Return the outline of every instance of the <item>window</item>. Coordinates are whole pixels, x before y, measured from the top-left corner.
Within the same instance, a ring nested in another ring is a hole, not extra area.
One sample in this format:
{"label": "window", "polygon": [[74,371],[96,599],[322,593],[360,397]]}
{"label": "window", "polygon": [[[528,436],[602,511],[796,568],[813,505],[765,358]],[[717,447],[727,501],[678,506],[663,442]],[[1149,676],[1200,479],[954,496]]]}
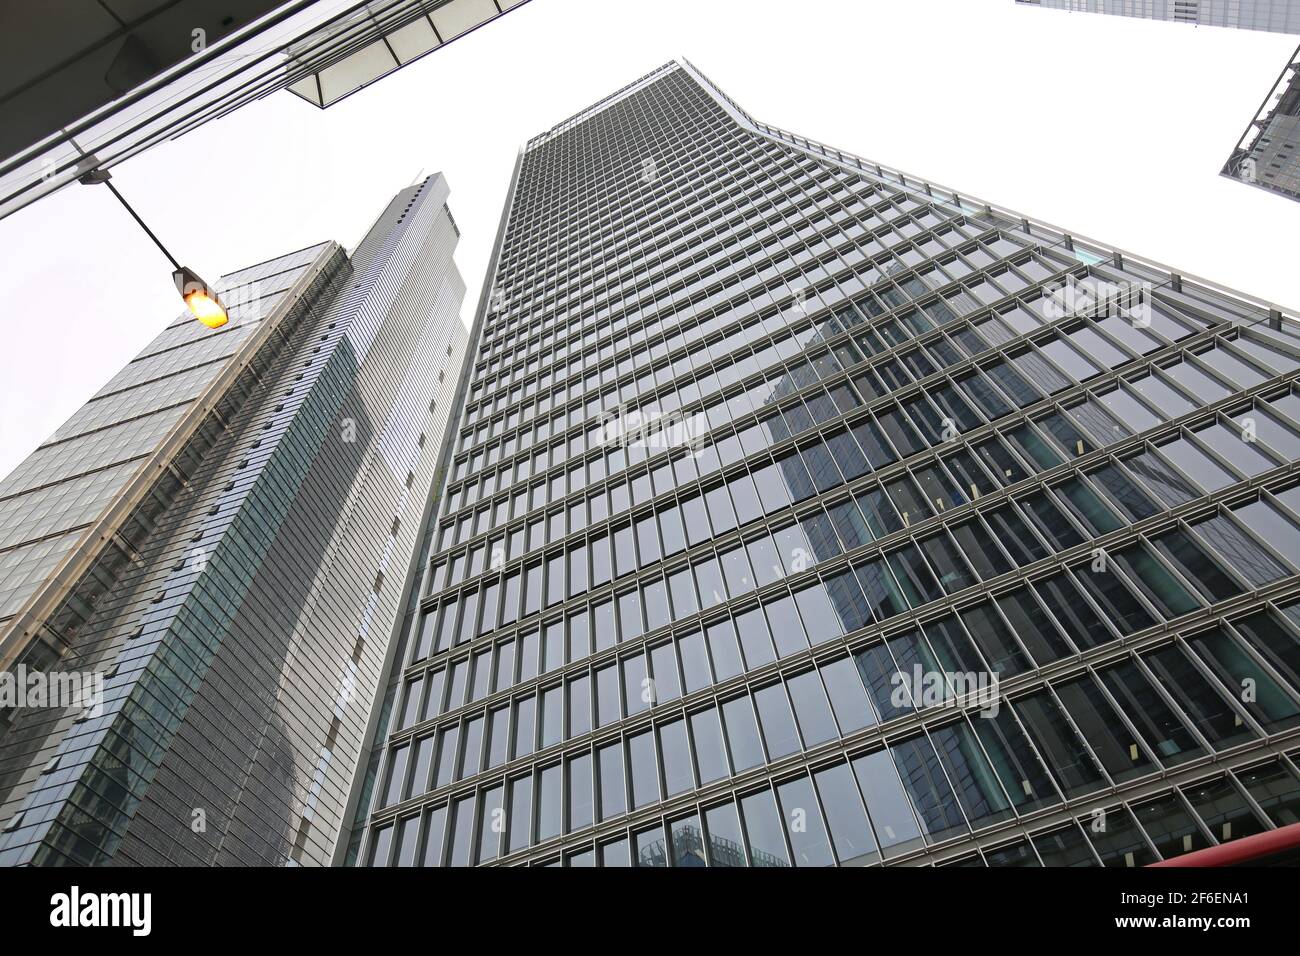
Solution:
{"label": "window", "polygon": [[736,772],[741,772],[764,762],[764,757],[752,706],[748,696],[742,696],[722,703],[722,711],[730,753]]}
{"label": "window", "polygon": [[634,640],[645,631],[643,623],[639,592],[634,589],[622,593],[617,596],[619,623],[618,638],[624,642]]}
{"label": "window", "polygon": [[838,737],[837,728],[818,674],[815,670],[803,673],[788,679],[787,686],[805,746],[810,748]]}
{"label": "window", "polygon": [[647,709],[657,703],[654,694],[654,688],[646,673],[646,663],[643,654],[636,654],[622,659],[621,664],[626,714],[630,716]]}
{"label": "window", "polygon": [[1163,615],[1170,619],[1199,608],[1200,604],[1165,567],[1162,563],[1142,545],[1138,543],[1113,553],[1111,557]]}
{"label": "window", "polygon": [[1014,675],[1030,667],[1031,663],[993,605],[987,602],[961,612],[960,617],[972,639],[983,653],[985,659],[994,672],[1004,676]]}
{"label": "window", "polygon": [[590,825],[593,821],[593,788],[592,759],[590,754],[582,754],[570,759],[568,763],[568,799],[569,803],[567,831],[575,831]]}
{"label": "window", "polygon": [[[705,636],[700,632],[696,631],[677,640],[677,651],[681,658],[681,670],[685,677],[685,693],[693,693],[712,684],[712,675],[708,666],[708,649],[705,643]],[[659,673],[658,662],[655,666],[655,676]]]}
{"label": "window", "polygon": [[1057,696],[1111,778],[1117,782],[1123,782],[1148,772],[1152,769],[1152,764],[1139,740],[1129,728],[1126,720],[1117,712],[1099,686],[1091,677],[1083,677],[1055,687]]}
{"label": "window", "polygon": [[537,841],[542,842],[560,834],[562,827],[563,808],[561,798],[561,765],[557,763],[541,770],[538,774],[538,796]]}
{"label": "window", "polygon": [[444,805],[429,812],[425,817],[424,836],[424,849],[422,861],[422,866],[431,867],[441,866],[443,861],[444,841],[444,832],[448,807]]}
{"label": "window", "polygon": [[814,777],[816,788],[824,808],[827,822],[840,863],[847,866],[871,864],[880,857],[855,780],[848,764],[842,763],[816,773]]}
{"label": "window", "polygon": [[487,756],[487,767],[492,768],[505,762],[508,758],[509,724],[509,705],[495,708],[489,713],[489,740]]}
{"label": "window", "polygon": [[1043,865],[1049,867],[1089,867],[1099,865],[1087,841],[1079,827],[1073,823],[1064,828],[1045,834],[1041,834],[1033,836],[1033,845],[1042,861]]}
{"label": "window", "polygon": [[1004,790],[1014,806],[1023,814],[1057,802],[1060,798],[1043,765],[1008,707],[1001,707],[995,715],[985,715],[971,723],[1001,782]]}
{"label": "window", "polygon": [[602,821],[626,812],[625,790],[621,744],[617,742],[598,748],[597,752],[598,770],[599,774],[600,814]]}
{"label": "window", "polygon": [[[707,645],[718,681],[722,681],[741,673],[744,669],[737,646],[735,627],[730,618],[724,618],[706,625]],[[765,636],[765,626],[763,639],[766,643],[766,660],[773,659],[770,643]],[[763,620],[757,611],[749,612],[757,616],[757,623],[762,624]],[[750,650],[747,646],[745,655],[749,658]],[[756,654],[762,649],[760,645],[755,648]],[[754,626],[752,619],[749,626]]]}
{"label": "window", "polygon": [[[737,615],[735,623],[738,630],[746,669],[754,669],[774,660],[776,656],[774,652],[765,617],[759,608],[752,608]],[[725,621],[709,627],[709,638],[711,650],[715,652],[715,665],[718,661],[716,642],[724,643],[723,651],[724,657],[728,652],[725,642],[729,636],[730,623]]]}
{"label": "window", "polygon": [[876,619],[881,621],[903,612],[908,609],[901,592],[891,573],[881,560],[875,559],[854,566],[863,592]]}
{"label": "window", "polygon": [[1098,565],[1090,563],[1073,568],[1076,578],[1109,620],[1125,635],[1140,631],[1157,623],[1155,618],[1137,599],[1123,581],[1121,575],[1103,564],[1104,570],[1098,571],[1092,569]]}
{"label": "window", "polygon": [[[800,588],[794,593],[794,599],[804,626],[814,646],[839,636],[843,633],[840,623],[840,618],[828,597],[825,587],[819,581]],[[797,627],[799,621],[797,617],[791,626]],[[771,613],[772,603],[764,606]],[[773,621],[774,633],[777,625]],[[795,649],[803,649],[797,644]]]}
{"label": "window", "polygon": [[915,546],[909,545],[886,554],[886,559],[909,604],[914,608],[942,597],[943,593],[924,559]]}
{"label": "window", "polygon": [[602,726],[619,721],[622,716],[620,700],[619,678],[617,665],[612,663],[596,671],[597,708],[598,725]]}
{"label": "window", "polygon": [[800,750],[799,736],[791,715],[788,699],[783,684],[777,683],[758,690],[753,694],[770,760],[775,760]]}
{"label": "window", "polygon": [[1262,832],[1265,825],[1247,803],[1241,792],[1229,777],[1223,777],[1182,788],[1182,794],[1220,843]]}
{"label": "window", "polygon": [[660,800],[658,773],[653,735],[649,730],[628,738],[628,762],[632,783],[632,801],[635,809]]}
{"label": "window", "polygon": [[683,567],[675,571],[670,572],[668,576],[669,586],[675,617],[679,619],[692,615],[699,609],[699,603],[696,595],[693,576],[688,568]]}
{"label": "window", "polygon": [[[1221,517],[1196,525],[1196,530],[1223,555],[1237,559],[1250,571],[1247,575],[1254,584],[1262,584],[1283,576],[1287,573],[1225,519]],[[1268,501],[1260,500],[1233,510],[1233,514],[1247,527],[1295,567],[1300,567],[1300,530],[1294,522]]]}
{"label": "window", "polygon": [[711,808],[705,812],[705,825],[707,832],[708,864],[713,867],[743,867],[747,865],[743,837],[740,827],[735,803],[730,802]]}
{"label": "window", "polygon": [[954,793],[936,754],[928,739],[922,735],[895,745],[889,749],[899,769],[900,777],[926,833],[931,841],[938,842],[968,831]]}
{"label": "window", "polygon": [[855,663],[882,722],[910,712],[913,708],[905,693],[901,703],[896,703],[895,691],[896,685],[894,675],[899,672],[885,644],[876,644],[854,654]]}
{"label": "window", "polygon": [[494,859],[498,856],[501,830],[498,823],[504,816],[503,798],[504,794],[504,785],[497,785],[483,793],[480,811],[480,826],[477,862],[481,864]]}
{"label": "window", "polygon": [[1200,546],[1181,529],[1174,529],[1151,539],[1152,544],[1190,582],[1211,602],[1221,601],[1241,593],[1241,589]]}
{"label": "window", "polygon": [[951,532],[966,559],[980,577],[985,580],[1010,571],[1011,565],[999,547],[977,519],[971,519],[952,526]]}
{"label": "window", "polygon": [[1081,649],[1091,648],[1113,639],[1113,633],[1067,574],[1061,571],[1034,582],[1032,588],[1044,605],[1075,645]]}
{"label": "window", "polygon": [[459,776],[463,777],[475,774],[481,769],[481,753],[484,724],[486,718],[481,715],[467,721],[464,726],[464,738]]}
{"label": "window", "polygon": [[790,865],[780,816],[770,790],[764,790],[742,798],[740,805],[748,840],[751,865],[755,867],[784,867]]}
{"label": "window", "polygon": [[[1292,688],[1300,688],[1300,641],[1293,630],[1285,625],[1284,621],[1266,610],[1232,622],[1235,629],[1245,636],[1250,643],[1287,681]],[[1284,611],[1293,621],[1300,606],[1293,604]]]}
{"label": "window", "polygon": [[717,710],[710,708],[690,715],[689,720],[701,786],[729,775],[725,744]]}
{"label": "window", "polygon": [[450,784],[454,778],[459,737],[459,728],[455,725],[442,729],[439,735],[438,752],[438,765],[434,783],[434,789]]}
{"label": "window", "polygon": [[1146,655],[1142,658],[1151,668],[1160,684],[1179,705],[1206,738],[1215,746],[1221,748],[1228,747],[1253,737],[1254,733],[1223,694],[1204,677],[1178,645],[1172,645]]}
{"label": "window", "polygon": [[1234,483],[1237,479],[1212,460],[1202,451],[1193,445],[1184,437],[1157,446],[1157,450],[1172,462],[1180,473],[1189,477],[1206,491],[1213,492]]}
{"label": "window", "polygon": [[852,760],[853,769],[866,803],[869,817],[873,825],[877,841],[882,851],[904,852],[922,845],[920,829],[887,751],[881,750]]}
{"label": "window", "polygon": [[694,786],[691,757],[685,720],[677,720],[659,727],[659,736],[660,748],[663,756],[665,796],[670,797],[690,789]]}
{"label": "window", "polygon": [[973,827],[987,826],[1012,817],[1011,807],[995,772],[968,723],[964,719],[931,731],[932,742],[964,813]]}
{"label": "window", "polygon": [[[1156,857],[1143,837],[1140,829],[1123,806],[1105,809],[1099,816],[1083,820],[1084,830],[1104,865],[1108,867],[1129,868],[1144,866],[1155,861]],[[1100,826],[1090,825],[1099,820]]]}
{"label": "window", "polygon": [[1104,786],[1105,781],[1095,762],[1055,701],[1045,691],[1014,701],[1015,711],[1021,718],[1067,797],[1078,796]]}
{"label": "window", "polygon": [[406,775],[409,745],[403,745],[395,748],[391,751],[388,772],[388,781],[382,806],[390,806],[400,800]]}
{"label": "window", "polygon": [[[977,579],[948,535],[942,531],[919,541],[920,547],[937,573],[938,583],[946,593],[951,594],[976,584]],[[910,565],[920,565],[920,558],[915,549],[909,548],[897,553],[900,565],[905,561]],[[923,581],[929,573],[926,569],[920,573]]]}
{"label": "window", "polygon": [[[1243,692],[1238,694],[1238,701],[1270,734],[1300,723],[1300,710],[1289,694],[1260,667],[1246,651],[1221,628],[1216,627],[1189,638],[1188,643],[1195,652],[1227,687],[1233,689],[1242,688]],[[1253,694],[1244,694],[1246,687],[1252,688]]]}
{"label": "window", "polygon": [[1300,782],[1292,771],[1280,760],[1237,773],[1242,785],[1275,824],[1280,828],[1300,821]]}
{"label": "window", "polygon": [[1205,753],[1192,734],[1132,661],[1126,661],[1098,672],[1102,683],[1116,701],[1121,712],[1127,715],[1137,729],[1148,749],[1166,766],[1174,766]]}
{"label": "window", "polygon": [[830,703],[841,732],[847,734],[873,724],[876,719],[856,667],[851,658],[846,657],[820,667],[820,672],[830,699]]}
{"label": "window", "polygon": [[451,847],[449,865],[455,867],[464,867],[470,865],[472,844],[474,840],[473,824],[475,799],[472,794],[456,801],[453,808],[451,827]]}
{"label": "window", "polygon": [[784,816],[795,865],[805,867],[833,866],[835,862],[826,833],[817,799],[809,777],[801,777],[779,784],[777,791]]}
{"label": "window", "polygon": [[1039,666],[1072,654],[1074,650],[1063,636],[1028,588],[1019,588],[997,598],[995,602],[1016,634]]}

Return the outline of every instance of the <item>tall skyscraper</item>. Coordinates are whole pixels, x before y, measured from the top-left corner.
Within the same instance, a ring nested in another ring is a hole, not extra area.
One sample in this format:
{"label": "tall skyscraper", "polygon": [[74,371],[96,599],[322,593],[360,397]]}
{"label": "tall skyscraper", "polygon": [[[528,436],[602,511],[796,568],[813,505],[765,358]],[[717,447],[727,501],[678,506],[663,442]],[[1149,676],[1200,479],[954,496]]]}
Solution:
{"label": "tall skyscraper", "polygon": [[448,187],[439,173],[396,194],[350,258],[336,242],[323,243],[234,273],[223,282],[231,322],[214,333],[185,315],[166,330],[0,485],[0,651],[9,699],[0,696],[0,864],[288,864],[329,862],[387,658],[443,446],[445,425],[463,359],[467,336],[457,313],[465,290],[451,258],[459,235],[446,204]]}
{"label": "tall skyscraper", "polygon": [[1214,26],[1276,32],[1300,33],[1300,6],[1290,0],[1014,0],[1019,4],[1054,9],[1173,21],[1195,25]]}
{"label": "tall skyscraper", "polygon": [[791,866],[890,864],[1143,864],[1296,821],[1300,808],[1300,493],[1294,463],[1300,452],[1300,325],[1280,309],[753,120],[687,62],[671,62],[534,139],[520,152],[472,336],[472,361],[451,464],[382,709],[371,767],[357,782],[357,828],[347,859],[364,865]]}

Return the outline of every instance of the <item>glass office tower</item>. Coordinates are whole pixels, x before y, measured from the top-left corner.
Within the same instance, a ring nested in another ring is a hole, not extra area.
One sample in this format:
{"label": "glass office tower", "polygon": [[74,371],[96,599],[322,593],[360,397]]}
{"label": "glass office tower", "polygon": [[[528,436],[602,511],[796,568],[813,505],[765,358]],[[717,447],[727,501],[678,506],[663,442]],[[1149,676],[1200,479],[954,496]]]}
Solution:
{"label": "glass office tower", "polygon": [[1278,32],[1300,33],[1300,8],[1291,0],[1015,0],[1020,4],[1056,9],[1164,20],[1200,25]]}
{"label": "glass office tower", "polygon": [[459,234],[446,206],[448,187],[439,173],[396,194],[350,258],[336,242],[324,243],[233,273],[222,284],[231,322],[212,332],[186,315],[169,326],[0,486],[0,651],[5,675],[96,676],[97,692],[72,706],[63,698],[0,702],[0,864],[304,864],[329,862],[371,716],[370,704],[388,666],[390,646],[443,448],[445,426],[467,339],[458,311],[465,289],[451,259]]}
{"label": "glass office tower", "polygon": [[1294,822],[1300,812],[1300,477],[1300,325],[1279,309],[752,120],[687,62],[670,63],[529,142],[520,154],[472,338],[472,367],[449,472],[366,778],[352,858],[363,865],[794,866],[893,864],[1134,866]]}

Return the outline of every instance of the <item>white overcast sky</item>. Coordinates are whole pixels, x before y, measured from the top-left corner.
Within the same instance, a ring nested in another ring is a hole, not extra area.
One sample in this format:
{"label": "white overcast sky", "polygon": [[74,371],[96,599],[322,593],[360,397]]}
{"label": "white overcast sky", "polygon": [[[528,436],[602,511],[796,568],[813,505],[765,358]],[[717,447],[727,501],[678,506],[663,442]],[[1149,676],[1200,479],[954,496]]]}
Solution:
{"label": "white overcast sky", "polygon": [[[688,58],[756,118],[1294,309],[1300,302],[1300,204],[1221,178],[1218,170],[1298,41],[1297,37],[1019,7],[1010,0],[549,0],[535,1],[323,112],[283,92],[114,168],[114,181],[181,261],[210,278],[331,237],[352,249],[391,195],[424,172],[444,171],[462,238],[456,257],[469,289],[461,317],[473,314],[517,149],[528,139],[677,55]],[[179,313],[168,264],[105,189],[73,185],[0,222],[0,312],[6,333],[0,352],[0,475],[6,474]]]}

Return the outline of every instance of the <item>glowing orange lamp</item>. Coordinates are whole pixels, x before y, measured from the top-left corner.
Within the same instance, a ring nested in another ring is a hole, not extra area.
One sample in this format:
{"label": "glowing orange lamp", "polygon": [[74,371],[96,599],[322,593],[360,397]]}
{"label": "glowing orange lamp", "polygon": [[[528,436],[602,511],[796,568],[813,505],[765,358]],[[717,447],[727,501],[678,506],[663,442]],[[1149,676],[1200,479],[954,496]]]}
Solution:
{"label": "glowing orange lamp", "polygon": [[228,315],[217,294],[202,278],[186,267],[179,267],[172,275],[177,288],[190,311],[199,322],[211,329],[219,328],[227,323]]}

